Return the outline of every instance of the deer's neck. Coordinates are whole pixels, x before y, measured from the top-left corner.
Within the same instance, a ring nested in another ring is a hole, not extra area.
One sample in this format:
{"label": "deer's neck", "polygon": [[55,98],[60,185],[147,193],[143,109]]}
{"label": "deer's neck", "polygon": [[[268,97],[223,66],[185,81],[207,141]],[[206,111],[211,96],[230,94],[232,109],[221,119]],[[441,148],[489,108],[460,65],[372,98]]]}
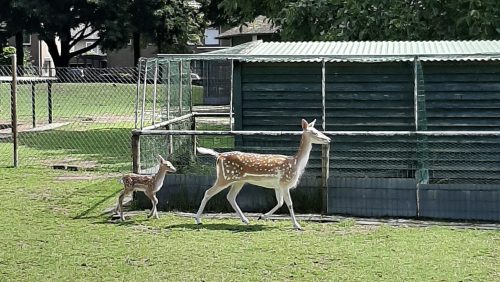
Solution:
{"label": "deer's neck", "polygon": [[164,170],[160,168],[156,175],[154,176],[154,180],[155,186],[162,185],[163,185],[163,181],[166,175],[166,170]]}
{"label": "deer's neck", "polygon": [[300,144],[298,151],[294,158],[295,158],[296,162],[296,167],[297,175],[300,177],[304,171],[305,168],[309,159],[311,150],[312,148],[312,143],[308,138],[303,135]]}

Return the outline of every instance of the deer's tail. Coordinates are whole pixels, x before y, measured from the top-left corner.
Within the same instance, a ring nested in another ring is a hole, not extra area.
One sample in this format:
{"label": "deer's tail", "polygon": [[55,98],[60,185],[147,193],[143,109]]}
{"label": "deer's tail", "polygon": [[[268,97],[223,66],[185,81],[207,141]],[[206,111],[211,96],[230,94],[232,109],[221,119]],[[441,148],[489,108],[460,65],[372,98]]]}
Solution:
{"label": "deer's tail", "polygon": [[211,149],[201,147],[197,147],[197,151],[201,154],[211,155],[216,157],[218,158],[220,154],[220,153],[217,152]]}

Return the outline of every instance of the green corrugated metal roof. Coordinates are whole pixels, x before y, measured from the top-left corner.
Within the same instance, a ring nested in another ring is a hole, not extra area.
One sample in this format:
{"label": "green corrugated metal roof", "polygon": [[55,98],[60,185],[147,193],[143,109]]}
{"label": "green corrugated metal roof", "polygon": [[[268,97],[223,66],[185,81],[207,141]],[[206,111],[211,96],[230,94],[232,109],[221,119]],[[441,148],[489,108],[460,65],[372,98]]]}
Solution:
{"label": "green corrugated metal roof", "polygon": [[328,42],[268,42],[256,41],[217,51],[193,55],[158,55],[163,58],[202,59],[235,59],[245,61],[345,61],[364,61],[368,62],[387,61],[407,61],[412,60],[416,57],[423,61],[452,61],[475,60],[500,60],[500,40],[484,40],[480,41],[371,41],[357,42],[353,41],[345,42],[332,41]]}

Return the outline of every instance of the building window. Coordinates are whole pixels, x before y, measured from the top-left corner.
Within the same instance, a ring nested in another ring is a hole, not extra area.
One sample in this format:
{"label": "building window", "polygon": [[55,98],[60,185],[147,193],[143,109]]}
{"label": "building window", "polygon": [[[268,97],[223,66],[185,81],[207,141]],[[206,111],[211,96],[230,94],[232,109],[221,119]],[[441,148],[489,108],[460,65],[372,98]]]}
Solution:
{"label": "building window", "polygon": [[219,36],[220,32],[218,28],[207,28],[204,33],[204,44],[207,45],[220,45],[219,39],[215,38],[218,36]]}
{"label": "building window", "polygon": [[23,32],[23,45],[26,46],[31,46],[32,42],[31,41],[31,34],[28,34]]}

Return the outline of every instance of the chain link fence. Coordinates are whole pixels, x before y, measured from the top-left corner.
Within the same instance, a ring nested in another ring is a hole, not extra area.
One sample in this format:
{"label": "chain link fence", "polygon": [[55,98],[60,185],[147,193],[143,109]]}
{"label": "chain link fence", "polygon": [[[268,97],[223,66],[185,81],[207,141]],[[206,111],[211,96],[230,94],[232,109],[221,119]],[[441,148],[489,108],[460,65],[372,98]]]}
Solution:
{"label": "chain link fence", "polygon": [[138,73],[137,68],[116,68],[100,69],[58,68],[42,72],[36,68],[18,68],[17,73],[17,102],[13,106],[11,97],[12,85],[12,66],[0,66],[0,159],[0,166],[12,166],[14,158],[12,120],[13,108],[17,114],[18,150],[19,166],[43,166],[79,170],[93,170],[109,172],[131,171],[130,138],[135,119],[135,101],[137,89]]}
{"label": "chain link fence", "polygon": [[[332,138],[329,154],[329,169],[331,178],[384,178],[415,179],[421,183],[438,184],[500,184],[500,137],[493,132],[489,134],[431,132],[421,136],[411,132],[397,132],[392,136],[385,136],[381,133],[370,132],[354,134],[337,132],[325,133]],[[200,147],[212,148],[220,152],[236,150],[245,152],[282,154],[291,156],[296,154],[300,140],[299,134],[276,136],[271,131],[267,137],[266,132],[262,132],[259,137],[245,135],[241,136],[234,132],[229,132],[229,126],[223,124],[207,126],[207,124],[196,124],[196,128],[205,128],[204,132],[187,131],[181,132],[156,131],[154,135],[140,135],[141,145],[141,156],[145,154],[152,157],[163,152],[164,148],[172,146],[171,159],[181,173],[192,174],[215,175],[214,157],[194,154],[195,146]],[[314,145],[305,174],[314,177],[320,177],[322,169],[321,145]],[[155,147],[150,145],[155,140],[162,140],[164,145]],[[142,163],[145,159],[141,159],[142,170],[155,163]],[[185,141],[175,142],[170,145],[169,138]]]}

